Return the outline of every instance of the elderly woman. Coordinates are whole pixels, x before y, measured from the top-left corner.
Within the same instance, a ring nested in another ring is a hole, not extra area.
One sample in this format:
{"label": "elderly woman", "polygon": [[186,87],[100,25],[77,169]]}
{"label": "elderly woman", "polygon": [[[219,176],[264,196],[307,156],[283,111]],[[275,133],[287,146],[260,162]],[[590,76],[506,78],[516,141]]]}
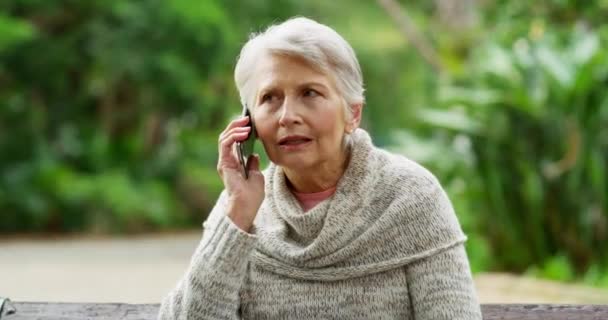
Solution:
{"label": "elderly woman", "polygon": [[[249,108],[252,119],[244,117],[232,121],[220,135],[218,170],[225,187],[205,223],[202,239],[191,260],[189,268],[177,286],[162,302],[159,319],[482,319],[464,246],[465,238],[450,202],[436,178],[428,171],[413,161],[375,147],[368,133],[359,127],[364,99],[361,71],[353,50],[347,42],[331,28],[305,18],[293,18],[252,37],[242,49],[235,71],[236,83],[243,103]],[[248,179],[244,175],[234,150],[235,143],[244,140],[251,132],[247,123],[252,120],[271,164],[261,173],[257,155],[250,158]]]}

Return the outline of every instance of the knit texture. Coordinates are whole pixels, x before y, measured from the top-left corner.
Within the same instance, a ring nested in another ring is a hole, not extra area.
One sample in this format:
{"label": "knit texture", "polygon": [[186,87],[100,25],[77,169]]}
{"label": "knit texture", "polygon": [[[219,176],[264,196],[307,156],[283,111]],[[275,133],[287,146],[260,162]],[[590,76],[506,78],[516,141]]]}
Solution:
{"label": "knit texture", "polygon": [[264,172],[266,197],[255,219],[251,234],[242,231],[225,215],[226,195],[222,192],[216,205],[203,225],[205,232],[186,273],[177,286],[162,302],[158,319],[482,319],[464,246],[466,240],[446,193],[431,173],[413,161],[375,147],[368,133],[358,128],[352,135],[349,164],[333,195],[305,213],[287,185],[285,175],[281,167],[271,164]]}

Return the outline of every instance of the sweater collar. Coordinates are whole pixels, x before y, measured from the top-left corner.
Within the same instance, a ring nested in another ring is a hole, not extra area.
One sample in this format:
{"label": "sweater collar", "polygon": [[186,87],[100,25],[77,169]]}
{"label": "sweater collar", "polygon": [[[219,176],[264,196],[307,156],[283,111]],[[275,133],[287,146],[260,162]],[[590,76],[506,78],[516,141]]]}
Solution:
{"label": "sweater collar", "polygon": [[[374,147],[368,133],[360,128],[353,131],[349,164],[338,183],[334,194],[305,213],[288,187],[284,172],[280,167],[273,164],[264,172],[266,180],[266,196],[254,224],[259,239],[253,257],[253,262],[274,272],[305,279],[328,280],[342,279],[385,270],[411,261],[425,250],[432,250],[464,240],[455,217],[444,221],[450,224],[450,232],[444,236],[434,237],[426,243],[417,243],[411,238],[424,235],[396,228],[406,216],[391,204],[400,199],[405,202],[416,201],[409,196],[393,192],[395,188],[383,182],[391,160],[387,153]],[[438,215],[432,219],[423,223],[442,223],[435,218],[443,218]]]}

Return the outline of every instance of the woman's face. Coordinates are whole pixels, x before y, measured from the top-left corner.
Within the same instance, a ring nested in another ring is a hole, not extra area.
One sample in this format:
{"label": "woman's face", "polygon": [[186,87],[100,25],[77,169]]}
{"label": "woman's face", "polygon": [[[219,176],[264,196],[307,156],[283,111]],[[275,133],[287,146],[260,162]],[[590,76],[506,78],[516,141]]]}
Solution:
{"label": "woman's face", "polygon": [[[342,159],[342,142],[346,130],[350,130],[345,114],[344,101],[338,93],[333,80],[326,75],[313,69],[303,59],[277,55],[267,55],[260,61],[256,71],[257,76],[255,80],[257,84],[256,98],[252,113],[258,135],[263,143],[266,152],[271,161],[280,166],[297,171],[313,168]],[[289,140],[290,135],[294,138]]]}

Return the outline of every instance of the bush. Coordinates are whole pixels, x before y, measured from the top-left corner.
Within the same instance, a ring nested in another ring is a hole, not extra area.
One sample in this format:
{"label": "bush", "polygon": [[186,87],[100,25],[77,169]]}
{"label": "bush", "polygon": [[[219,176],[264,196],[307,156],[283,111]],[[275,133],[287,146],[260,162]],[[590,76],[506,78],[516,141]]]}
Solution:
{"label": "bush", "polygon": [[[562,269],[566,258],[576,274],[581,274],[593,264],[608,265],[608,198],[608,176],[605,165],[608,161],[608,96],[604,88],[608,83],[608,49],[605,45],[607,30],[589,30],[581,24],[569,33],[534,33],[528,38],[521,38],[509,47],[501,46],[493,40],[482,44],[472,53],[467,75],[447,80],[440,89],[439,96],[442,108],[420,111],[418,119],[437,128],[442,128],[452,137],[467,136],[473,160],[471,174],[478,175],[483,206],[476,216],[479,220],[477,232],[486,236],[495,255],[494,268],[522,272],[530,265],[549,265],[545,270],[552,275]],[[551,260],[563,253],[565,258]]]}
{"label": "bush", "polygon": [[35,1],[3,0],[0,5],[0,169],[4,173],[0,177],[0,232],[33,231],[71,231],[91,229],[99,231],[133,231],[201,224],[223,187],[215,170],[217,155],[217,138],[228,118],[241,110],[232,78],[234,60],[252,25],[263,25],[278,17],[292,15],[292,2],[160,0],[132,1]]}

